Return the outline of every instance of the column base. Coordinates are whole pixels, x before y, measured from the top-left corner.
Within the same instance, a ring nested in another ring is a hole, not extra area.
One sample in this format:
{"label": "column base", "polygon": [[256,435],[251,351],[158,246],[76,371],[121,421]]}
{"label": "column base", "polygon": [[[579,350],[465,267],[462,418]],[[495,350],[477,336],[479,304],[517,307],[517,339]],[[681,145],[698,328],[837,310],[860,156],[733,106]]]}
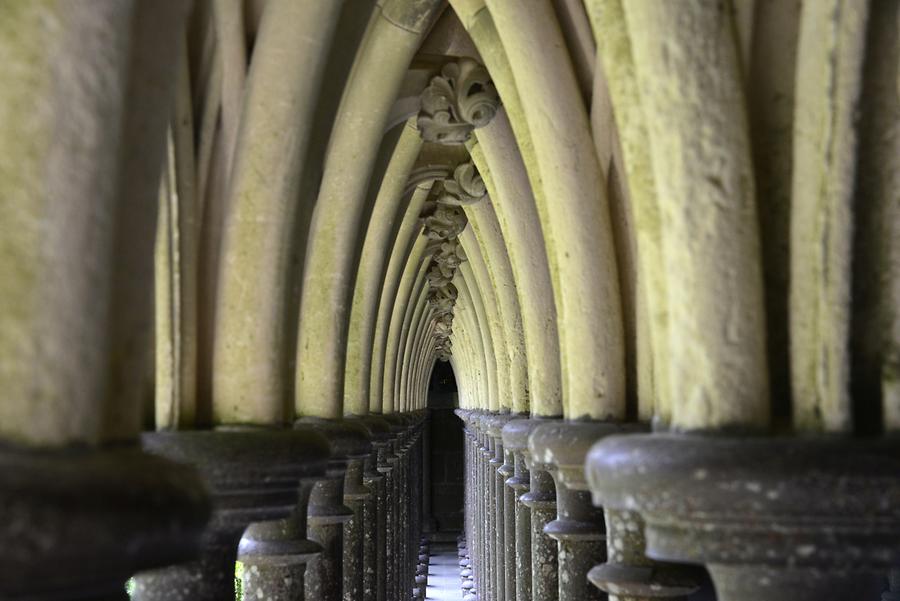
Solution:
{"label": "column base", "polygon": [[234,595],[234,572],[239,540],[250,523],[279,520],[288,517],[298,502],[300,480],[322,474],[329,449],[322,437],[310,432],[296,432],[292,430],[236,429],[217,431],[191,431],[147,433],[142,436],[144,447],[151,452],[196,466],[213,493],[213,517],[203,539],[203,549],[199,561],[136,575],[133,599],[143,601],[190,599],[194,601],[217,601]]}
{"label": "column base", "polygon": [[634,512],[605,508],[608,541],[607,552],[607,562],[590,570],[587,577],[593,585],[620,600],[637,601],[655,601],[664,599],[670,601],[682,601],[699,589],[698,583],[703,579],[699,567],[662,563],[645,557],[644,522],[640,515]]}
{"label": "column base", "polygon": [[[361,597],[363,588],[362,539],[362,503],[369,494],[362,484],[362,467],[366,456],[372,452],[369,430],[356,420],[337,420],[303,417],[295,422],[295,428],[315,431],[327,439],[332,450],[326,477],[316,482],[310,500],[308,515],[308,537],[322,546],[324,552],[310,563],[305,583],[306,597],[334,601],[342,599],[345,587],[357,598]],[[346,506],[348,501],[354,508]]]}
{"label": "column base", "polygon": [[584,471],[584,463],[589,450],[594,443],[608,436],[639,431],[640,425],[594,421],[558,421],[541,425],[532,432],[529,438],[529,448],[532,456],[549,466],[556,486],[557,504],[557,518],[546,526],[544,532],[559,542],[559,580],[567,595],[572,601],[598,601],[605,596],[588,581],[588,572],[597,564],[607,560],[607,539],[603,509],[593,507]]}
{"label": "column base", "polygon": [[728,437],[666,434],[606,438],[592,449],[588,462],[588,475],[595,501],[609,508],[638,511],[646,521],[647,555],[655,559],[707,564],[721,601],[842,601],[871,598],[884,589],[884,577],[900,558],[900,442],[879,440]]}
{"label": "column base", "polygon": [[528,447],[528,441],[532,432],[544,424],[560,422],[554,418],[532,418],[527,420],[512,420],[504,427],[503,434],[504,442],[509,442],[512,448],[521,449],[530,477],[530,490],[520,496],[521,502],[530,509],[531,531],[531,576],[532,598],[536,601],[556,601],[559,597],[559,566],[558,559],[559,551],[557,542],[545,533],[545,527],[557,517],[557,510],[555,485],[549,471],[553,466],[545,463],[542,458],[533,456]]}
{"label": "column base", "polygon": [[210,515],[210,503],[200,476],[193,468],[144,452],[137,448],[34,450],[6,447],[0,450],[0,507],[4,508],[0,533],[0,597],[7,599],[117,599],[125,595],[125,581],[135,572],[188,560],[197,555],[204,527]]}

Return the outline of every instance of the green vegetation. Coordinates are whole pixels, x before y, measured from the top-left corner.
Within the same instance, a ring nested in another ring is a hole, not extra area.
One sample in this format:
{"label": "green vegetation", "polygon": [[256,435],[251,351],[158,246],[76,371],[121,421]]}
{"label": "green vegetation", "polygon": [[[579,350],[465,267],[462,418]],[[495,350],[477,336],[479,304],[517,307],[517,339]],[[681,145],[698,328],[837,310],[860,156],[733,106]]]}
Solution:
{"label": "green vegetation", "polygon": [[235,590],[235,597],[236,601],[242,601],[243,597],[242,588],[242,581],[243,565],[239,560],[235,564],[235,582],[234,586]]}

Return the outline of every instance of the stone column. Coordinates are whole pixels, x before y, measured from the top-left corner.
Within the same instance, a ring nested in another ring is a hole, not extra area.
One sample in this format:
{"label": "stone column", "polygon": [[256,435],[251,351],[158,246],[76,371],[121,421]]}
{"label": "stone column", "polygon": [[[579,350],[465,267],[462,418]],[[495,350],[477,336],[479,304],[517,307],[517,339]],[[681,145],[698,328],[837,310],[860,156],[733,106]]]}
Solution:
{"label": "stone column", "polygon": [[607,563],[593,567],[588,573],[588,578],[596,587],[608,593],[612,601],[655,601],[662,599],[673,601],[686,601],[689,595],[697,590],[701,575],[697,569],[675,564],[668,564],[650,559],[645,555],[646,543],[643,518],[638,512],[605,508],[607,535]]}
{"label": "stone column", "polygon": [[384,543],[386,523],[385,519],[386,501],[385,497],[386,475],[380,470],[383,465],[386,448],[390,441],[391,432],[390,425],[387,421],[376,415],[348,418],[364,424],[371,434],[373,452],[368,455],[364,463],[363,483],[370,495],[364,503],[363,566],[363,600],[368,601],[384,601],[384,596],[379,596],[379,591],[384,591]]}
{"label": "stone column", "polygon": [[344,503],[351,509],[352,517],[344,524],[344,573],[343,588],[345,601],[359,600],[363,595],[365,577],[363,560],[365,504],[371,497],[370,491],[364,486],[363,475],[365,462],[371,454],[370,453],[361,458],[349,459],[345,478]]}
{"label": "stone column", "polygon": [[[146,433],[142,443],[149,452],[194,465],[204,477],[213,497],[213,517],[204,537],[200,560],[135,575],[134,600],[155,601],[166,599],[219,600],[234,596],[234,576],[239,540],[250,523],[284,520],[301,499],[300,481],[323,474],[329,448],[322,437],[312,432],[274,429],[234,429],[226,431],[194,431]],[[259,584],[277,585],[265,577]]]}
{"label": "stone column", "polygon": [[531,509],[520,499],[530,488],[530,475],[525,463],[524,452],[527,448],[529,427],[528,419],[511,420],[501,431],[505,450],[512,453],[514,458],[514,476],[506,481],[507,487],[511,489],[515,496],[515,545],[516,599],[520,601],[527,601],[531,599],[532,589],[531,558]]}
{"label": "stone column", "polygon": [[551,466],[550,471],[556,487],[557,517],[545,527],[544,532],[559,542],[559,597],[575,601],[604,599],[603,593],[588,582],[587,574],[593,566],[606,560],[606,537],[603,510],[592,506],[589,490],[584,475],[585,457],[592,444],[603,437],[636,429],[622,424],[598,422],[560,422],[547,423],[534,429],[529,438],[529,448],[533,457],[538,457]]}
{"label": "stone column", "polygon": [[[515,595],[514,568],[514,554],[515,544],[514,537],[513,492],[505,483],[508,477],[512,476],[514,470],[512,462],[506,463],[506,455],[502,439],[502,428],[510,421],[516,417],[507,413],[495,416],[487,424],[488,435],[492,442],[494,453],[491,463],[493,470],[493,477],[495,528],[496,563],[495,561],[497,596],[499,601],[513,601]],[[508,550],[511,546],[513,553],[509,557]]]}
{"label": "stone column", "polygon": [[0,260],[0,383],[4,394],[0,407],[0,506],[4,507],[0,536],[0,598],[123,599],[126,579],[133,573],[196,557],[210,503],[197,471],[140,450],[138,443],[144,378],[152,348],[153,250],[160,177],[167,127],[171,119],[177,58],[182,54],[187,5],[179,2],[146,3],[128,1],[71,6],[54,2],[4,4],[0,21],[0,81],[0,229],[3,233]]}
{"label": "stone column", "polygon": [[323,552],[310,563],[305,584],[305,597],[311,599],[327,599],[334,601],[342,600],[343,584],[343,560],[344,556],[343,535],[343,525],[352,518],[352,510],[343,504],[343,492],[346,467],[344,461],[336,460],[329,463],[326,477],[316,482],[312,492],[308,512],[308,537],[322,546]]}
{"label": "stone column", "polygon": [[[515,601],[517,593],[516,572],[516,523],[515,519],[516,507],[516,492],[508,483],[515,475],[515,460],[513,452],[503,447],[504,462],[498,470],[500,485],[500,493],[503,499],[503,548],[505,583],[505,601]],[[502,437],[498,436],[502,442]]]}
{"label": "stone column", "polygon": [[845,601],[849,599],[877,599],[884,587],[884,576],[900,557],[896,542],[900,527],[896,499],[900,499],[900,455],[896,440],[809,439],[658,434],[608,437],[593,447],[588,458],[587,475],[596,502],[611,510],[640,512],[646,524],[646,554],[655,559],[706,564],[720,601]]}
{"label": "stone column", "polygon": [[[323,553],[309,564],[305,585],[306,597],[331,601],[339,601],[343,596],[345,585],[345,575],[362,590],[362,537],[361,532],[362,506],[357,502],[357,513],[345,505],[347,491],[352,495],[367,495],[362,485],[362,463],[372,450],[369,431],[362,424],[349,420],[336,420],[305,417],[297,421],[296,427],[314,430],[326,438],[331,446],[331,457],[325,477],[315,483],[310,500],[308,514],[308,537],[323,546]],[[345,553],[345,525],[356,517],[358,527],[347,533],[356,537],[346,547],[346,551],[352,553],[352,560],[348,562]]]}
{"label": "stone column", "polygon": [[395,453],[396,441],[402,428],[396,421],[394,414],[388,414],[381,417],[390,424],[391,433],[382,453],[379,457],[379,472],[385,475],[384,533],[380,540],[379,559],[380,563],[378,589],[379,599],[395,599],[395,584],[392,564],[393,560],[393,549],[392,544],[394,533],[396,517],[396,493],[395,486],[397,475],[397,464],[398,458]]}
{"label": "stone column", "polygon": [[509,423],[503,434],[513,448],[520,448],[529,473],[530,481],[529,491],[521,495],[521,502],[530,508],[531,538],[531,572],[532,598],[536,601],[557,601],[559,592],[557,544],[545,531],[545,526],[556,518],[556,494],[554,482],[549,472],[553,465],[546,462],[544,457],[536,457],[531,454],[527,442],[532,431],[541,425],[558,421],[549,419],[533,417],[527,420],[514,420]]}
{"label": "stone column", "polygon": [[459,409],[454,412],[464,423],[464,521],[464,536],[466,541],[465,548],[461,548],[459,563],[463,582],[472,582],[474,587],[474,572],[470,559],[475,555],[476,527],[478,520],[476,505],[477,494],[476,483],[476,469],[474,463],[474,430],[472,424],[472,411],[464,409]]}
{"label": "stone column", "polygon": [[493,413],[485,411],[478,416],[477,423],[479,442],[478,451],[480,463],[480,485],[478,489],[481,493],[481,510],[483,529],[481,541],[482,555],[481,562],[481,580],[479,584],[479,589],[486,598],[495,601],[496,588],[495,575],[495,555],[496,551],[494,543],[495,534],[494,511],[494,496],[492,471],[490,460],[494,457],[490,447],[492,442],[488,434],[486,422],[493,417]]}

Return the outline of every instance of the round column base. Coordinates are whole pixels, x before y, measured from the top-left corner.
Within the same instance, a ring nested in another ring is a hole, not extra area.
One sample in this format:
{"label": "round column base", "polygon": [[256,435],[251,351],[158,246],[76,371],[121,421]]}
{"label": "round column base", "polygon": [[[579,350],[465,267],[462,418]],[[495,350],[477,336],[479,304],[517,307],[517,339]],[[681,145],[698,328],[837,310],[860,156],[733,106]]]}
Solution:
{"label": "round column base", "polygon": [[595,502],[614,509],[639,511],[646,523],[647,555],[654,559],[706,564],[715,584],[720,601],[750,601],[764,598],[768,601],[845,601],[849,599],[877,598],[889,569],[900,561],[900,547],[896,543],[900,530],[900,442],[885,440],[819,439],[709,436],[665,434],[606,438],[592,449],[588,461],[588,475]]}
{"label": "round column base", "polygon": [[187,560],[197,556],[204,527],[210,515],[210,503],[201,478],[194,468],[143,452],[138,448],[35,450],[8,448],[0,449],[0,507],[4,507],[0,533],[0,598],[67,599],[77,598],[118,599],[125,595],[125,581],[136,572]]}

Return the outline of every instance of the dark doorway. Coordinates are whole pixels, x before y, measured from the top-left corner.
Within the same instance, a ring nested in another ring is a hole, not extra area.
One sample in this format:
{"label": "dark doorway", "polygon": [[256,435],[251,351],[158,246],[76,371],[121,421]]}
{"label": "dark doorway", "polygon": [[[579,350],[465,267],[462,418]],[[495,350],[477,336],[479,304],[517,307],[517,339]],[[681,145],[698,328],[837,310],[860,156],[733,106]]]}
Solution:
{"label": "dark doorway", "polygon": [[429,387],[428,411],[430,416],[429,425],[429,480],[431,528],[433,532],[458,532],[462,530],[463,520],[463,423],[454,413],[458,403],[457,384],[450,363],[438,362],[433,371]]}

